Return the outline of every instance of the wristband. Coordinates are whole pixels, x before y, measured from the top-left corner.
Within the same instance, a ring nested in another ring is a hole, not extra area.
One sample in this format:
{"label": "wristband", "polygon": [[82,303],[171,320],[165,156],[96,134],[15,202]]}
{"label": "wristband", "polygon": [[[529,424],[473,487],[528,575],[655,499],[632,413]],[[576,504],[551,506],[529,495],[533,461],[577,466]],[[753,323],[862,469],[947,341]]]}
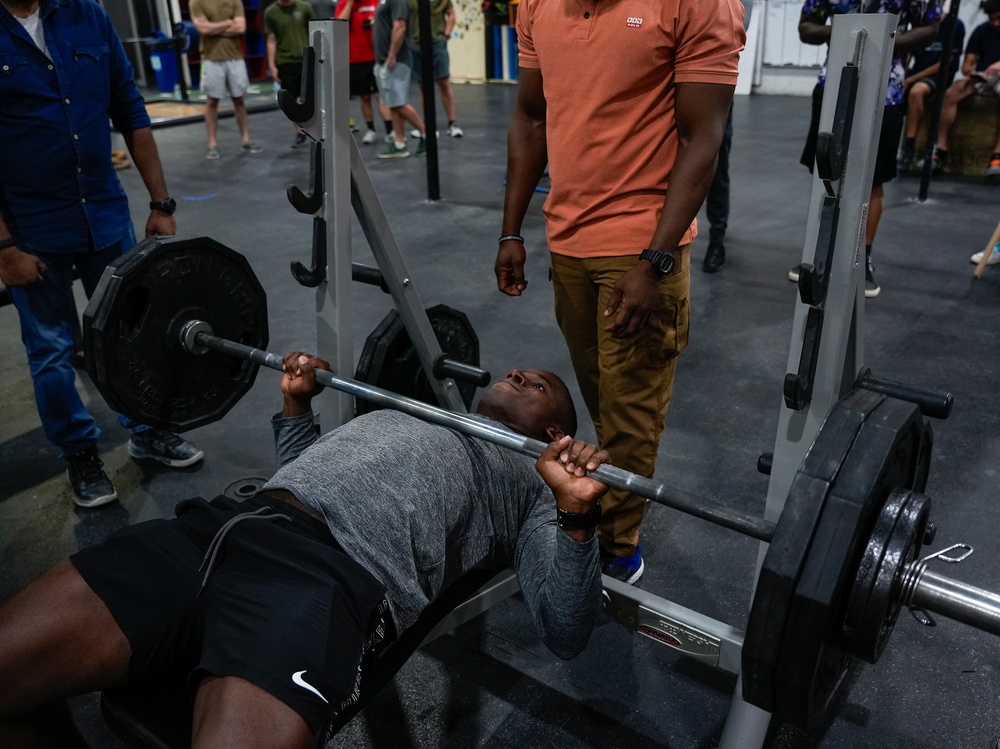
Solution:
{"label": "wristband", "polygon": [[18,244],[17,240],[12,236],[0,241],[0,250],[3,250]]}
{"label": "wristband", "polygon": [[560,528],[567,531],[588,530],[592,530],[600,524],[602,516],[601,504],[597,502],[592,510],[582,513],[573,513],[557,508],[557,523]]}
{"label": "wristband", "polygon": [[510,234],[499,237],[499,243],[501,244],[506,241],[510,240],[514,240],[524,244],[524,240],[522,236],[514,234]]}

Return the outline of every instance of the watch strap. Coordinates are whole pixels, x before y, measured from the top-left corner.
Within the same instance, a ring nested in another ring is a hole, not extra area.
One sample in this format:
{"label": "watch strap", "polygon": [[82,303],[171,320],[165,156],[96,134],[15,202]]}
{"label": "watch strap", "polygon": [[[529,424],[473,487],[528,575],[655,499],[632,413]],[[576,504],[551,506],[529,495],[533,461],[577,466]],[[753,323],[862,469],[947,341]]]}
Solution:
{"label": "watch strap", "polygon": [[150,210],[154,210],[173,215],[176,210],[176,201],[172,198],[168,198],[160,201],[151,201],[149,205]]}
{"label": "watch strap", "polygon": [[12,236],[6,239],[0,240],[0,250],[3,250],[18,244],[18,241]]}
{"label": "watch strap", "polygon": [[660,274],[664,276],[669,275],[674,269],[676,262],[674,255],[671,252],[646,248],[640,254],[640,258],[649,261]]}
{"label": "watch strap", "polygon": [[602,511],[600,503],[598,501],[590,511],[581,513],[576,513],[570,512],[557,508],[557,523],[560,528],[567,531],[586,530],[591,530],[595,528],[600,524],[602,516]]}

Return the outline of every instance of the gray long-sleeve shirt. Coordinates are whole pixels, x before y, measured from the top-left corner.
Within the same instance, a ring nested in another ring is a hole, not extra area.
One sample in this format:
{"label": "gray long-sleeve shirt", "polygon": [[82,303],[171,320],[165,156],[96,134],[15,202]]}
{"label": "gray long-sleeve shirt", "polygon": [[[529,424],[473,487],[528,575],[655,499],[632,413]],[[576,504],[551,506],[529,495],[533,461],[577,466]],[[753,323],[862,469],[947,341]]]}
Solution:
{"label": "gray long-sleeve shirt", "polygon": [[579,544],[557,528],[555,498],[529,457],[392,410],[381,410],[357,418],[318,439],[312,415],[272,419],[279,469],[263,489],[285,489],[323,516],[339,545],[387,587],[390,607],[399,632],[413,624],[421,612],[446,586],[473,568],[505,567],[513,564],[529,613],[546,646],[562,659],[579,654],[588,641],[601,605],[601,583],[596,539]]}

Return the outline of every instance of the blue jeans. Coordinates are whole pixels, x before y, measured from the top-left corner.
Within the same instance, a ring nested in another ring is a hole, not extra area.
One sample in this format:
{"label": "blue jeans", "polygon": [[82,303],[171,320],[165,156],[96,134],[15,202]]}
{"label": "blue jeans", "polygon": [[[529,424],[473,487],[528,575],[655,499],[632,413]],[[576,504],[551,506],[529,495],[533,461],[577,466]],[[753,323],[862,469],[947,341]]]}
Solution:
{"label": "blue jeans", "polygon": [[729,112],[719,153],[717,167],[706,198],[706,216],[710,224],[709,245],[723,245],[727,228],[730,206],[729,156],[733,134],[731,106]]}
{"label": "blue jeans", "polygon": [[[87,298],[91,296],[107,264],[136,245],[134,232],[130,226],[127,234],[115,245],[100,251],[84,253],[37,253],[47,266],[42,283],[10,289],[12,300],[19,313],[22,340],[26,350],[39,414],[46,437],[60,449],[61,459],[96,446],[101,433],[93,417],[85,408],[75,386],[75,372],[71,359],[74,352],[73,327],[77,312],[72,286],[72,268],[77,267]],[[120,415],[119,423],[135,432],[148,428]]]}

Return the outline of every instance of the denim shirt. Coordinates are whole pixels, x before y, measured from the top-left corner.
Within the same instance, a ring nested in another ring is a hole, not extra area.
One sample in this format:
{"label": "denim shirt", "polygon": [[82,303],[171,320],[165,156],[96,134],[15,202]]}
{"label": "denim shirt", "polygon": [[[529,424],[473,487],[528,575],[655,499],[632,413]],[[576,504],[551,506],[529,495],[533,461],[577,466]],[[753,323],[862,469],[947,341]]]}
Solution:
{"label": "denim shirt", "polygon": [[112,164],[109,119],[119,131],[128,132],[151,125],[134,78],[133,70],[107,13],[92,0],[41,0],[40,15],[48,57],[35,45],[18,20],[0,3],[0,213],[23,251],[65,253],[107,248],[120,240],[132,228],[127,199]]}

